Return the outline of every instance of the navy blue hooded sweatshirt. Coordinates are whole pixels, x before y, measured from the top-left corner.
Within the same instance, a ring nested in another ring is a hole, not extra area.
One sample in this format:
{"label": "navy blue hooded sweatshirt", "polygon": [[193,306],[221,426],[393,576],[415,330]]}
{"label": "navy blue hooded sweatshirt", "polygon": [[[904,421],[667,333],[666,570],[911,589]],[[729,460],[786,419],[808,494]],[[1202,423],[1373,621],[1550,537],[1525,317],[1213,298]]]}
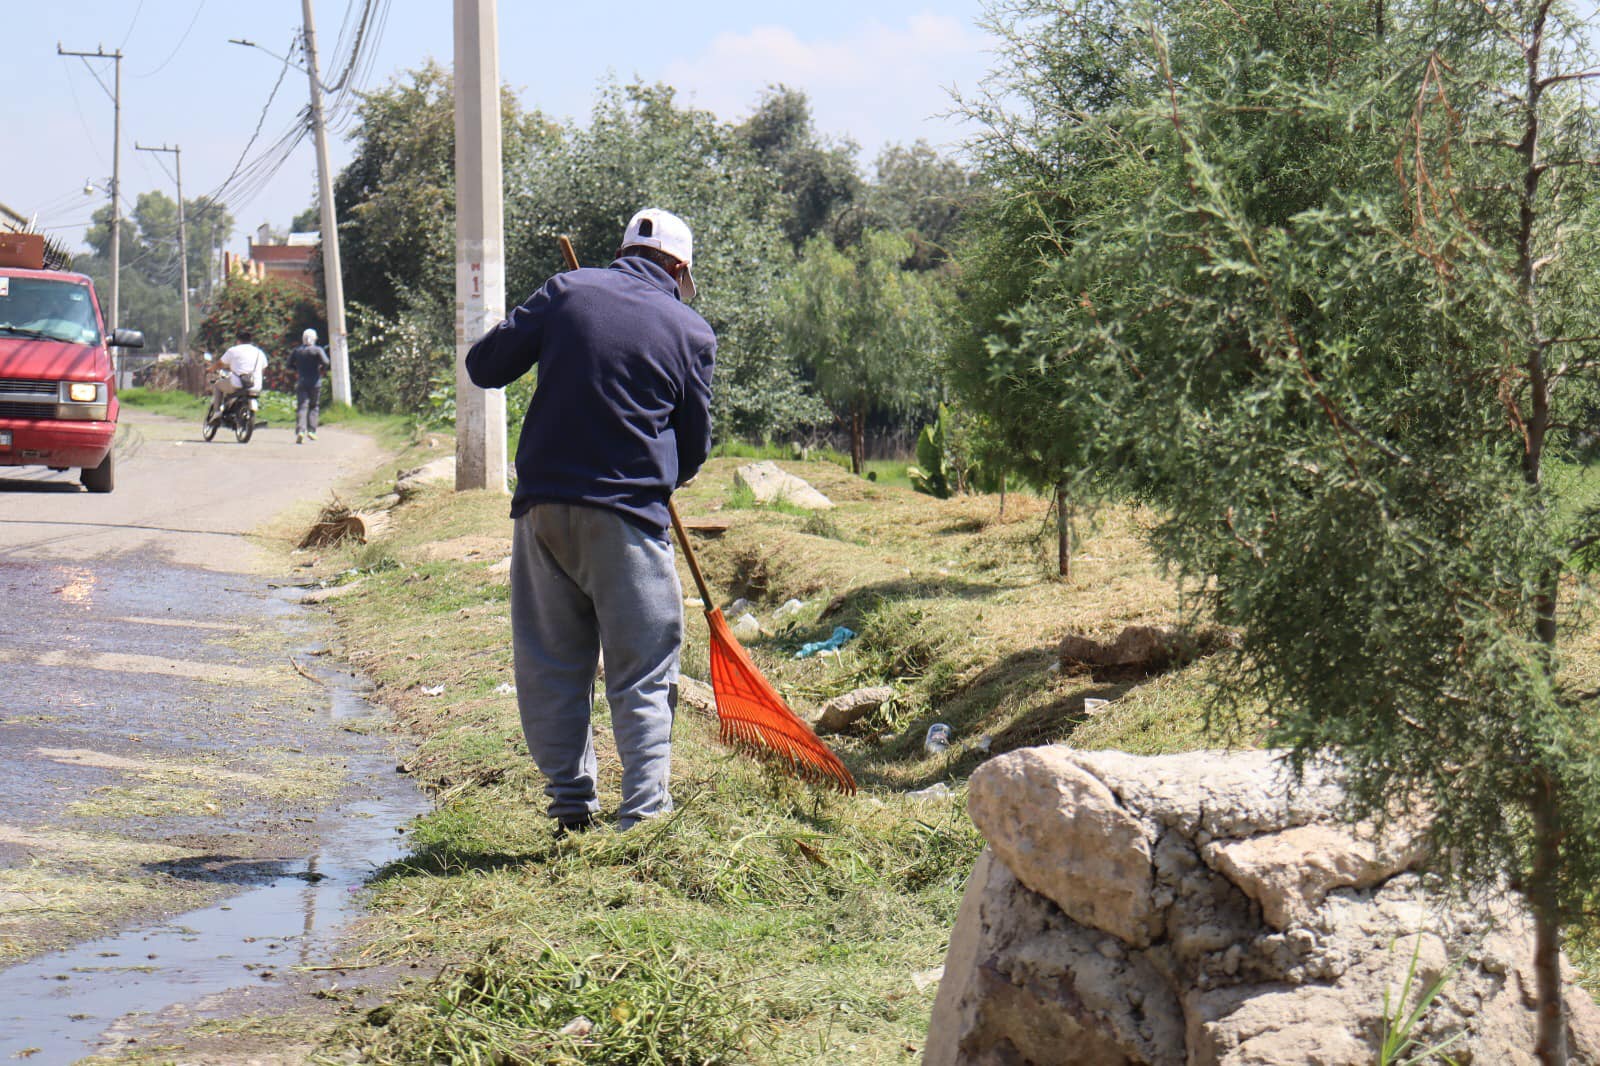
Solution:
{"label": "navy blue hooded sweatshirt", "polygon": [[663,538],[669,523],[666,502],[672,490],[699,471],[710,449],[710,397],[716,342],[714,332],[701,316],[680,301],[672,275],[647,259],[627,256],[604,268],[586,268],[555,275],[471,348],[465,361],[471,381],[483,388],[505,387],[537,364],[538,376],[516,451],[517,484],[510,513],[514,519],[538,502],[565,502],[608,508]]}

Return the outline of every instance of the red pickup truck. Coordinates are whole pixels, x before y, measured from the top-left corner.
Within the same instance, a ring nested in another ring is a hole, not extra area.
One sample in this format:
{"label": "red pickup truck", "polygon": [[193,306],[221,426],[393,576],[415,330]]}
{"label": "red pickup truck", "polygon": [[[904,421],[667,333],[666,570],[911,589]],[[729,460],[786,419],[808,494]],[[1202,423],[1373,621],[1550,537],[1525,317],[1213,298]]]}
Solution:
{"label": "red pickup truck", "polygon": [[0,235],[0,466],[40,465],[55,469],[80,468],[82,485],[90,492],[111,492],[114,484],[112,446],[118,414],[114,370],[108,346],[143,347],[142,333],[120,329],[108,339],[92,281],[85,275],[43,268],[43,241],[22,239],[35,235]]}

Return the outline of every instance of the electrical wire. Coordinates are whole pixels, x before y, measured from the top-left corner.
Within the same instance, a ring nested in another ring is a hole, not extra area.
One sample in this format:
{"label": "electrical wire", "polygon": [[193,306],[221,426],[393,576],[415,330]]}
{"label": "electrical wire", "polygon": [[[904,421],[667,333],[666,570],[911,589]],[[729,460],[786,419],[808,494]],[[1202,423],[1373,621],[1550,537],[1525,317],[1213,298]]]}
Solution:
{"label": "electrical wire", "polygon": [[277,78],[263,107],[252,134],[229,175],[205,198],[215,201],[221,199],[221,194],[229,189],[244,167],[244,162],[259,136],[268,114],[290,66],[294,48],[293,43],[285,56]]}
{"label": "electrical wire", "polygon": [[69,62],[67,73],[67,80],[70,93],[81,124],[86,136],[86,142],[94,153],[97,159],[104,168],[109,166],[97,146],[97,142],[84,113],[74,83]]}
{"label": "electrical wire", "polygon": [[141,79],[151,77],[161,72],[177,56],[197,22],[208,1],[209,0],[199,0],[187,27],[168,56],[156,67],[147,73],[131,75],[131,77]]}
{"label": "electrical wire", "polygon": [[130,38],[138,22],[144,4],[144,0],[139,0],[127,30],[122,41],[118,46],[119,53]]}

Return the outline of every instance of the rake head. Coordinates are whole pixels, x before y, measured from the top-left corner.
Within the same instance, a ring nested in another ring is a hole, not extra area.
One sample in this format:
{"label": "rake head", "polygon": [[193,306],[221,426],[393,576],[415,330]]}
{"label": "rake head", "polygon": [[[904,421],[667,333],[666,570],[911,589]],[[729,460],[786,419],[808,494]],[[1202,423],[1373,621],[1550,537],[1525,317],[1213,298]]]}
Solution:
{"label": "rake head", "polygon": [[858,789],[851,773],[805,722],[796,716],[755,665],[733,635],[719,608],[705,611],[710,632],[710,669],[723,742],[764,759],[777,762],[784,771],[807,781],[832,787],[846,794],[854,794]]}

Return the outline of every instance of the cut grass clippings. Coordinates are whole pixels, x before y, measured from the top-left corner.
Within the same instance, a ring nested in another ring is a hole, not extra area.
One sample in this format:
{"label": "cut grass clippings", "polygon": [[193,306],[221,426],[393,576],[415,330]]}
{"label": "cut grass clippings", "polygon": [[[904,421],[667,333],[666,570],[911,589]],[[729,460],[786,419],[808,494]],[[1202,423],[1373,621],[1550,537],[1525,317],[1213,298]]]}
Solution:
{"label": "cut grass clippings", "polygon": [[[1056,671],[1055,644],[1069,631],[1110,638],[1128,624],[1179,623],[1180,597],[1139,544],[1139,514],[1115,509],[1081,531],[1071,580],[1052,578],[1054,529],[1045,500],[1012,493],[1002,518],[996,496],[940,500],[853,476],[832,462],[783,463],[839,505],[817,515],[749,505],[735,494],[732,475],[741,459],[714,459],[677,501],[685,516],[719,515],[731,528],[697,544],[711,584],[725,600],[746,596],[766,630],[749,651],[800,714],[861,684],[893,684],[898,695],[851,734],[829,739],[863,787],[855,798],[808,790],[719,745],[712,721],[683,713],[674,728],[674,813],[622,835],[608,828],[556,840],[518,724],[512,681],[505,558],[510,530],[505,496],[431,489],[395,510],[393,531],[378,544],[328,551],[316,573],[361,570],[360,588],[330,604],[340,621],[341,651],[379,686],[377,692],[418,740],[404,767],[436,795],[437,809],[412,829],[412,853],[374,876],[366,962],[425,960],[443,970],[345,1027],[324,1054],[381,1062],[869,1064],[918,1061],[936,988],[918,988],[911,978],[942,963],[965,880],[983,843],[965,812],[965,777],[984,757],[1017,747],[1057,741],[1156,752],[1206,745],[1207,663],[1155,678],[1098,679]],[[602,807],[615,810],[619,768],[602,699],[595,716]],[[698,610],[686,610],[685,673],[706,677],[706,628]],[[794,659],[800,644],[824,638],[839,624],[859,634],[835,656]],[[956,743],[943,755],[924,755],[921,737],[934,720],[950,724]],[[791,598],[803,605],[778,622],[774,609]],[[938,781],[949,791],[921,797],[908,794]],[[1090,714],[1085,698],[1111,701]]]}

